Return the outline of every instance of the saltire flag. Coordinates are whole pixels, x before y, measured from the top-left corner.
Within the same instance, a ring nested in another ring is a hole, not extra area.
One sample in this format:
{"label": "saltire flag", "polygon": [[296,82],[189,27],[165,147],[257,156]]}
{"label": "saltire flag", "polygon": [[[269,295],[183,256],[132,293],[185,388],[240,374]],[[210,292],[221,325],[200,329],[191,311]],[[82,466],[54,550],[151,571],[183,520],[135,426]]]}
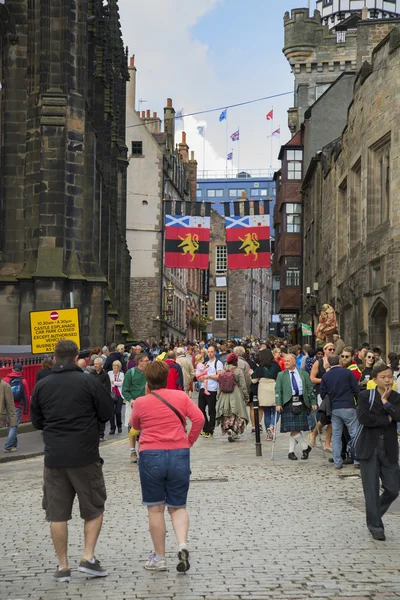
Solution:
{"label": "saltire flag", "polygon": [[259,268],[270,268],[271,264],[270,253],[270,220],[269,213],[265,215],[243,216],[225,216],[228,262],[228,269],[233,270]]}
{"label": "saltire flag", "polygon": [[273,131],[271,135],[273,136],[271,137],[279,137],[281,132],[279,127],[277,130]]}
{"label": "saltire flag", "polygon": [[269,121],[273,120],[274,114],[274,110],[272,109],[268,114],[267,112],[266,119],[268,121]]}
{"label": "saltire flag", "polygon": [[237,131],[233,133],[230,137],[231,137],[232,142],[237,141],[239,141],[239,128]]}
{"label": "saltire flag", "polygon": [[198,126],[197,129],[198,132],[203,138],[205,134],[205,125],[201,125],[203,126]]}
{"label": "saltire flag", "polygon": [[210,221],[210,216],[175,216],[166,214],[165,242],[165,266],[171,268],[183,268],[207,270],[209,266]]}
{"label": "saltire flag", "polygon": [[175,119],[177,121],[179,120],[183,122],[183,117],[184,109],[180,109],[182,110],[176,112]]}
{"label": "saltire flag", "polygon": [[227,158],[228,161],[233,160],[233,152],[229,152],[231,153],[228,153]]}
{"label": "saltire flag", "polygon": [[222,111],[219,117],[219,122],[221,122],[227,119],[227,109],[226,109]]}

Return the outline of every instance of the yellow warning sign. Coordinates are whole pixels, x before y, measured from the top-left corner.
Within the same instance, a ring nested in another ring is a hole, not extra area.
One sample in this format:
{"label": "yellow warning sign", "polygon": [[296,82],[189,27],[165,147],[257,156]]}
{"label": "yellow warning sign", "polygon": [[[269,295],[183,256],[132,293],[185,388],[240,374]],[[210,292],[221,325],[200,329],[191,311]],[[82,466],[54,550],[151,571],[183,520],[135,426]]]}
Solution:
{"label": "yellow warning sign", "polygon": [[40,354],[53,353],[57,342],[61,339],[66,339],[74,341],[80,350],[79,312],[77,308],[64,309],[49,311],[34,311],[30,312],[31,341],[32,354]]}

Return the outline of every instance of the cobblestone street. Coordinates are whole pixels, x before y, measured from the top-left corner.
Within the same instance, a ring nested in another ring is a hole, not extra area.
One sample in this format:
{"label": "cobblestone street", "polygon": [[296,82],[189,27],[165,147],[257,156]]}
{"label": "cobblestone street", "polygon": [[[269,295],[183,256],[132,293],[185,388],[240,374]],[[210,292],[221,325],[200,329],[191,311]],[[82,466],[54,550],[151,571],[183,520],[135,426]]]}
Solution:
{"label": "cobblestone street", "polygon": [[254,437],[248,428],[242,440],[232,445],[217,433],[213,439],[200,439],[192,451],[192,483],[189,500],[191,522],[190,545],[192,567],[187,575],[179,575],[175,569],[175,541],[170,523],[168,527],[167,556],[169,571],[165,573],[149,573],[142,568],[151,548],[146,511],[142,506],[137,466],[130,464],[126,440],[118,439],[102,449],[109,498],[103,528],[96,554],[111,573],[106,579],[88,579],[76,571],[82,549],[82,526],[76,506],[70,528],[70,561],[73,577],[70,584],[56,584],[50,579],[57,564],[41,505],[42,457],[0,465],[0,500],[2,508],[0,579],[0,600],[116,599],[189,600],[211,599],[222,600],[303,599],[390,600],[400,598],[399,507],[398,502],[385,518],[387,538],[385,543],[373,541],[365,527],[361,483],[350,465],[338,476],[319,449],[312,450],[309,461],[288,462],[287,457],[287,436],[278,436],[276,459],[273,463],[270,458],[271,443],[263,443],[264,457],[255,457]]}

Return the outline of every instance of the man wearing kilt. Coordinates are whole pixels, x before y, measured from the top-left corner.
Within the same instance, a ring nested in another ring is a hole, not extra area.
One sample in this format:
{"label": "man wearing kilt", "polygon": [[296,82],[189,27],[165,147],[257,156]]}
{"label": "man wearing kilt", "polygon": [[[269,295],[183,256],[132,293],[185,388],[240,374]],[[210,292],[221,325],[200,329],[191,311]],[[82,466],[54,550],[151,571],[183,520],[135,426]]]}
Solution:
{"label": "man wearing kilt", "polygon": [[296,366],[296,357],[292,354],[287,354],[284,359],[286,370],[279,373],[276,382],[275,395],[276,393],[276,411],[282,414],[281,425],[281,433],[290,432],[289,453],[288,458],[291,460],[298,460],[295,451],[296,445],[299,443],[302,450],[301,460],[307,460],[312,449],[302,435],[302,431],[309,431],[308,418],[308,414],[311,410],[317,410],[316,401],[310,377],[306,371],[299,371]]}

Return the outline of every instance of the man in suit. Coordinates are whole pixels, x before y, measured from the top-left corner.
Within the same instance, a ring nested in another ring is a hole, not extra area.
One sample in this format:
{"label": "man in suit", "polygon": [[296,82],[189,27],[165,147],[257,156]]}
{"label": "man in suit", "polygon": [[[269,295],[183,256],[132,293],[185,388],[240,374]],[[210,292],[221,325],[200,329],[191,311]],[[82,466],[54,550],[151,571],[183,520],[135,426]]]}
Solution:
{"label": "man in suit", "polygon": [[358,429],[358,423],[356,411],[356,399],[360,391],[357,381],[350,370],[340,366],[340,357],[334,354],[328,357],[328,362],[330,366],[330,370],[323,375],[320,386],[320,395],[323,399],[327,394],[331,400],[332,414],[332,452],[335,468],[339,470],[343,468],[342,445],[343,426],[347,427],[350,437],[350,445],[355,467],[359,468],[358,462],[355,458],[354,453],[354,447],[355,439]]}
{"label": "man in suit", "polygon": [[302,460],[307,460],[312,449],[302,435],[302,431],[309,431],[307,412],[312,409],[317,410],[315,397],[312,384],[309,376],[306,371],[299,371],[296,366],[296,356],[292,354],[287,354],[284,359],[285,365],[285,371],[279,373],[277,377],[275,390],[276,400],[276,408],[277,412],[282,413],[281,426],[281,433],[291,432],[289,444],[289,460],[298,460],[295,451],[296,445],[299,443],[302,450]]}
{"label": "man in suit", "polygon": [[[375,540],[385,540],[385,533],[382,518],[392,503],[399,496],[399,449],[397,435],[397,422],[400,422],[400,394],[392,390],[393,380],[393,370],[384,364],[379,364],[372,370],[372,377],[377,386],[375,390],[367,390],[360,393],[358,397],[358,420],[363,427],[356,441],[356,454],[360,462],[362,480],[365,499],[367,527]],[[381,479],[383,492],[380,497],[380,490],[379,479]]]}

